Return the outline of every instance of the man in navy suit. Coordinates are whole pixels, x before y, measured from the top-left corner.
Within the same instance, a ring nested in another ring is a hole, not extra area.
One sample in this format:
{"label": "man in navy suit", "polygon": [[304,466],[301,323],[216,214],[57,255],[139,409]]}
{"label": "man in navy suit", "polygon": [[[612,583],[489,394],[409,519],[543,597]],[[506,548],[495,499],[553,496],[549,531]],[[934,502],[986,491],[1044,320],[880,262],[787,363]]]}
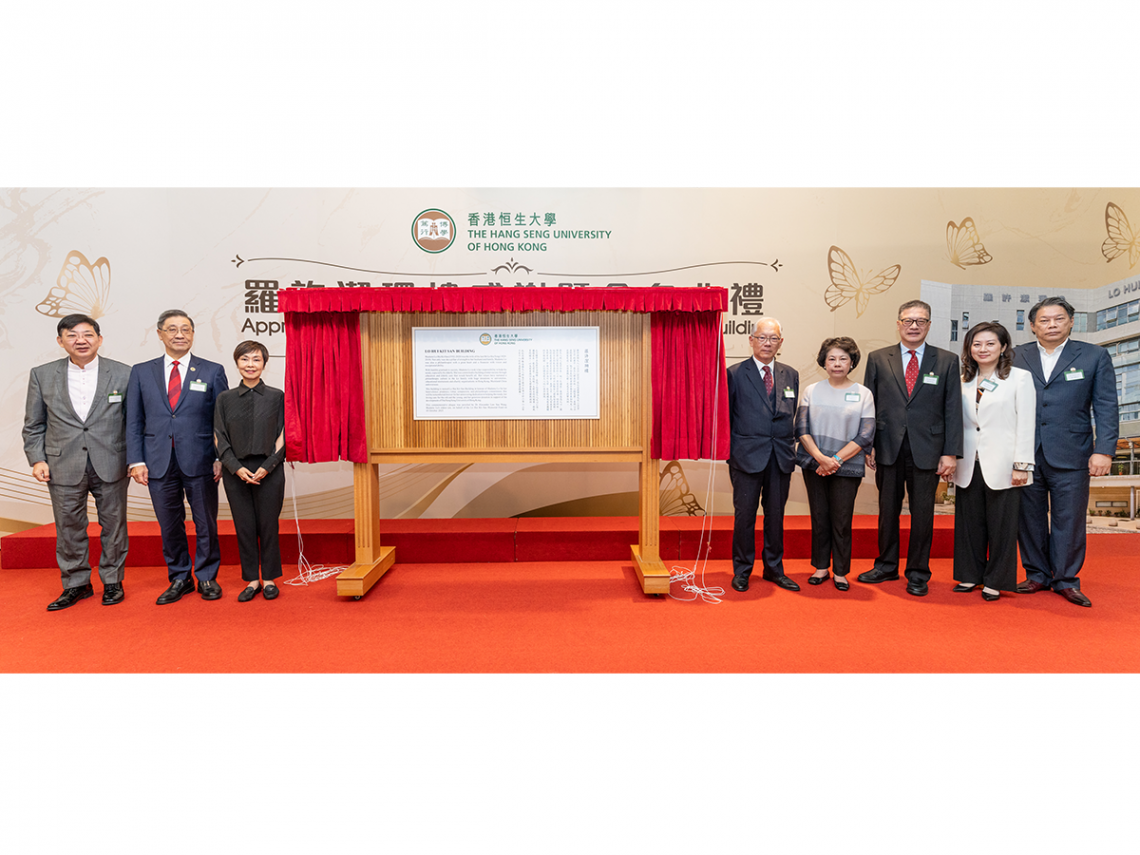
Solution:
{"label": "man in navy suit", "polygon": [[[202,599],[215,600],[223,594],[215,578],[221,561],[217,531],[218,485],[222,467],[216,457],[213,434],[214,406],[219,394],[229,388],[223,366],[191,355],[195,324],[182,310],[169,310],[161,314],[156,327],[166,355],[132,367],[127,390],[127,454],[130,477],[148,487],[161,530],[164,559],[167,563],[170,586],[157,600],[158,605],[172,603],[193,590],[195,575]],[[196,552],[192,568],[185,526],[184,498],[189,503],[196,532]]]}
{"label": "man in navy suit", "polygon": [[1037,393],[1035,462],[1032,483],[1023,488],[1019,519],[1019,547],[1027,579],[1016,586],[1019,594],[1052,590],[1076,605],[1091,607],[1091,600],[1081,592],[1078,576],[1086,555],[1086,522],[1091,476],[1108,475],[1120,428],[1114,367],[1104,347],[1069,339],[1074,322],[1074,308],[1062,297],[1048,297],[1031,308],[1029,315],[1030,327],[1038,341],[1016,347],[1013,365],[1031,372]]}
{"label": "man in navy suit", "polygon": [[767,318],[757,323],[749,339],[754,356],[728,368],[727,376],[731,436],[729,470],[733,491],[734,515],[732,588],[742,592],[747,590],[755,558],[755,529],[758,504],[763,504],[763,578],[789,590],[798,591],[799,585],[785,575],[783,565],[783,519],[794,462],[794,429],[795,411],[799,396],[799,376],[795,369],[774,361],[782,340],[781,325],[776,319]]}
{"label": "man in navy suit", "polygon": [[925,343],[931,324],[931,306],[918,299],[901,304],[897,318],[899,344],[876,350],[869,355],[863,384],[871,391],[876,406],[876,434],[868,465],[875,470],[879,493],[878,544],[879,554],[872,569],[859,575],[858,582],[875,584],[899,579],[900,521],[904,492],[909,502],[910,530],[906,561],[907,594],[926,596],[931,575],[929,559],[933,538],[935,500],[939,479],[952,480],[963,446],[960,364],[956,355]]}

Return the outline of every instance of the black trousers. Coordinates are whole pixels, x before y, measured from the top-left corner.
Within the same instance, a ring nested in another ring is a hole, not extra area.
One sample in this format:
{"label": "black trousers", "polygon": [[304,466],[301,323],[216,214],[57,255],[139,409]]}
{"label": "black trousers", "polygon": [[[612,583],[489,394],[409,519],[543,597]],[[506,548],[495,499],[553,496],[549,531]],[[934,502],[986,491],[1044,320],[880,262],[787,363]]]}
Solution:
{"label": "black trousers", "polygon": [[790,474],[782,472],[773,453],[765,470],[759,473],[746,473],[730,465],[729,472],[733,490],[734,518],[733,543],[733,572],[736,577],[749,578],[755,561],[756,538],[755,530],[758,505],[763,505],[763,573],[779,576],[785,575],[782,560],[784,551],[783,536],[784,510],[789,492]]}
{"label": "black trousers", "polygon": [[1017,552],[1018,522],[1022,488],[992,490],[985,484],[979,462],[975,461],[973,473],[969,487],[956,487],[955,508],[954,579],[959,582],[981,584],[996,590],[1015,591],[1017,574]]}
{"label": "black trousers", "polygon": [[879,554],[874,566],[889,571],[897,571],[900,563],[900,520],[904,491],[909,500],[910,520],[910,531],[905,574],[908,580],[927,583],[930,578],[929,559],[933,536],[934,505],[939,479],[936,469],[921,469],[913,463],[908,437],[904,437],[897,461],[889,466],[878,462],[875,481],[879,491],[878,541]]}
{"label": "black trousers", "polygon": [[[282,576],[282,566],[279,542],[279,520],[284,498],[285,484],[284,465],[279,465],[256,486],[248,484],[223,468],[223,482],[235,526],[243,580],[249,582],[258,580],[260,566],[260,577],[267,581]],[[256,472],[265,458],[255,456],[240,461],[251,472]]]}
{"label": "black trousers", "polygon": [[812,529],[812,566],[817,569],[832,568],[836,576],[845,577],[850,571],[852,547],[852,523],[855,500],[862,478],[832,475],[822,476],[804,469],[803,478],[808,498]]}

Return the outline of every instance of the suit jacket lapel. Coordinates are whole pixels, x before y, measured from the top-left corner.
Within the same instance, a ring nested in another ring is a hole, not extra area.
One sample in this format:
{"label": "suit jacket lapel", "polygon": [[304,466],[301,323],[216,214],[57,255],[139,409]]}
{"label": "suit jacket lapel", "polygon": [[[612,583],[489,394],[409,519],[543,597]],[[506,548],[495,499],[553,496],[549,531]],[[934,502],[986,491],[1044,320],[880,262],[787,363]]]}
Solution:
{"label": "suit jacket lapel", "polygon": [[905,370],[903,366],[903,357],[901,351],[897,345],[888,351],[888,363],[891,373],[899,387],[903,399],[909,401],[910,396],[908,394],[905,379]]}
{"label": "suit jacket lapel", "polygon": [[168,411],[173,412],[169,404],[168,387],[165,379],[164,362],[164,357],[159,357],[158,359],[151,362],[153,372],[156,385]]}
{"label": "suit jacket lapel", "polygon": [[85,421],[89,420],[95,415],[101,401],[107,401],[108,391],[110,383],[110,371],[104,362],[98,373],[97,382],[95,393]]}
{"label": "suit jacket lapel", "polygon": [[746,375],[756,391],[758,396],[771,411],[771,399],[768,393],[759,369],[756,364],[754,358],[750,356],[744,368]]}
{"label": "suit jacket lapel", "polygon": [[1039,383],[1043,386],[1046,385],[1044,378],[1040,355],[1036,342],[1034,341],[1017,347],[1018,352],[1024,351],[1024,360],[1026,368],[1033,375],[1035,382]]}
{"label": "suit jacket lapel", "polygon": [[1069,339],[1066,344],[1058,360],[1050,377],[1050,383],[1057,379],[1062,377],[1064,372],[1081,354],[1080,343]]}
{"label": "suit jacket lapel", "polygon": [[55,374],[55,381],[57,385],[57,393],[71,415],[77,423],[83,423],[74,407],[70,396],[69,379],[69,359],[65,358],[58,362]]}

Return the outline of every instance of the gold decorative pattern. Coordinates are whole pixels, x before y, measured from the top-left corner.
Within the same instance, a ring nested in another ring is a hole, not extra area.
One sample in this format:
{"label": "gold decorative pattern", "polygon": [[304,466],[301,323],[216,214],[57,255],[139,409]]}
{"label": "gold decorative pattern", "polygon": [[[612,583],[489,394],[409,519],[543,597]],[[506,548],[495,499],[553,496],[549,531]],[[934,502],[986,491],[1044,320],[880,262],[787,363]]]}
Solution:
{"label": "gold decorative pattern", "polygon": [[828,265],[831,283],[825,292],[824,299],[833,312],[853,299],[855,300],[857,317],[865,312],[871,295],[884,292],[894,284],[901,272],[901,265],[897,264],[864,281],[856,269],[849,255],[842,248],[832,245],[828,253]]}
{"label": "gold decorative pattern", "polygon": [[954,264],[960,268],[964,269],[968,266],[982,265],[990,262],[993,258],[986,250],[978,235],[974,222],[971,217],[965,217],[958,226],[952,221],[948,222],[946,230],[946,242],[950,260]]}

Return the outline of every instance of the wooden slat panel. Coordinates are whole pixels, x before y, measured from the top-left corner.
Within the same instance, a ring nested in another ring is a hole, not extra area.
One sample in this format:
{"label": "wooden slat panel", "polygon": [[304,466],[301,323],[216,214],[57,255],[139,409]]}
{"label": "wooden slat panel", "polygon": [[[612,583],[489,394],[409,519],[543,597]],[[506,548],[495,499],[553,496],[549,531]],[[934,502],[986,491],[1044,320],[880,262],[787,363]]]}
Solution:
{"label": "wooden slat panel", "polygon": [[[364,316],[372,341],[367,372],[373,393],[368,400],[369,449],[371,453],[394,453],[425,450],[463,449],[477,457],[481,451],[501,453],[513,450],[564,449],[639,451],[643,449],[643,380],[648,347],[643,345],[648,315],[621,312],[532,312],[524,313],[373,313]],[[600,420],[415,420],[412,381],[411,334],[412,327],[475,327],[498,329],[529,326],[598,326],[601,352]]]}

